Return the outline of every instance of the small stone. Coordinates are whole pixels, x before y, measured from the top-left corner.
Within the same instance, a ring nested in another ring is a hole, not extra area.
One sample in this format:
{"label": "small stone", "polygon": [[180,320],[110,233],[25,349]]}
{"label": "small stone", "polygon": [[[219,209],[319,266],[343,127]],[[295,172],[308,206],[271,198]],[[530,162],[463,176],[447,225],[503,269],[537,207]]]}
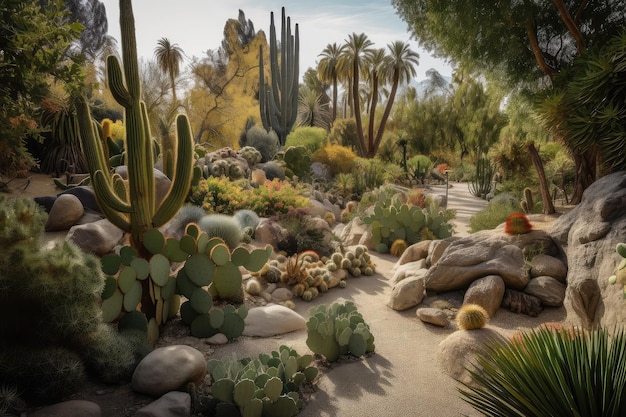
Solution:
{"label": "small stone", "polygon": [[544,254],[540,254],[532,257],[531,264],[530,275],[534,278],[541,276],[550,276],[563,283],[565,283],[567,275],[567,267],[560,259]]}
{"label": "small stone", "polygon": [[139,364],[133,374],[131,384],[133,390],[147,395],[160,396],[172,391],[183,388],[190,382],[200,384],[207,372],[206,361],[202,353],[198,350],[192,347],[184,345],[173,345],[156,349],[149,353]]}
{"label": "small stone", "polygon": [[122,239],[124,235],[122,231],[114,225],[107,219],[103,219],[95,222],[73,226],[69,231],[66,238],[74,243],[86,253],[90,253],[100,256],[110,253]]}
{"label": "small stone", "polygon": [[446,327],[450,324],[447,316],[445,312],[439,309],[435,308],[420,308],[416,310],[416,315],[421,321],[442,327]]}
{"label": "small stone", "polygon": [[271,295],[274,300],[279,301],[285,301],[289,300],[293,298],[293,294],[292,291],[287,288],[278,288],[272,292]]}
{"label": "small stone", "polygon": [[270,304],[266,306],[251,308],[245,320],[245,327],[243,333],[244,336],[268,337],[303,329],[306,327],[306,320],[299,314],[287,307],[276,304]]}
{"label": "small stone", "polygon": [[223,334],[222,333],[218,333],[211,337],[206,339],[206,343],[212,345],[224,345],[228,343],[229,342],[227,337]]}

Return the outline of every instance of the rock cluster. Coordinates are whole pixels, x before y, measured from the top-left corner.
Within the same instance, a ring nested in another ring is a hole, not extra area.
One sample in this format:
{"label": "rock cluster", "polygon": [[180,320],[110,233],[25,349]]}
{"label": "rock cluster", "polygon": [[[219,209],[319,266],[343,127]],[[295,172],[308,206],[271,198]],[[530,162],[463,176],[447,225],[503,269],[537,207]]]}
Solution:
{"label": "rock cluster", "polygon": [[[427,294],[436,294],[451,291],[464,291],[464,303],[480,304],[492,317],[503,304],[513,310],[532,315],[538,314],[536,306],[557,307],[562,305],[565,295],[567,268],[560,258],[558,247],[545,231],[537,230],[521,235],[508,235],[501,227],[494,230],[479,232],[464,238],[449,238],[443,240],[423,241],[409,247],[395,265],[392,280],[394,285],[387,305],[396,310],[405,310],[419,305]],[[427,322],[442,325],[447,325],[440,314],[438,319],[433,319],[433,314],[420,311],[417,316]]]}

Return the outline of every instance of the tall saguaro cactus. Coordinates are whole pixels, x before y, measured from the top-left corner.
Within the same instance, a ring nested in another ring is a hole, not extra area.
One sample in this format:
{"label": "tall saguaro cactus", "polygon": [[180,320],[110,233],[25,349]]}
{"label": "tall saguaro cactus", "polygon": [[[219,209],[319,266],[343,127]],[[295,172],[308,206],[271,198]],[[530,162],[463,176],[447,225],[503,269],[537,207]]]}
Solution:
{"label": "tall saguaro cactus", "polygon": [[[107,60],[107,71],[110,87],[114,97],[125,109],[125,121],[127,133],[126,146],[126,158],[128,170],[128,179],[127,183],[117,174],[111,175],[102,144],[98,137],[97,127],[91,122],[88,105],[83,97],[77,98],[75,103],[79,120],[81,143],[87,159],[94,189],[99,205],[107,218],[114,224],[126,232],[130,233],[131,244],[137,251],[139,256],[150,257],[143,244],[144,236],[148,230],[161,226],[173,217],[184,202],[191,184],[193,169],[193,141],[188,121],[185,115],[179,115],[177,119],[178,144],[177,149],[176,165],[170,189],[163,201],[157,207],[154,179],[154,166],[152,142],[145,105],[140,98],[141,91],[138,67],[134,18],[131,0],[120,0],[120,20],[122,44],[123,72],[117,57],[109,56]],[[155,300],[150,297],[150,280],[143,280],[142,310],[149,319],[155,317]]]}
{"label": "tall saguaro cactus", "polygon": [[273,11],[271,14],[270,35],[270,72],[271,86],[265,83],[262,46],[260,47],[259,62],[260,73],[259,80],[259,96],[261,117],[264,128],[269,131],[271,129],[277,133],[281,147],[285,144],[286,138],[293,126],[297,116],[299,80],[299,33],[298,24],[295,24],[295,35],[292,35],[290,18],[285,16],[285,9],[283,6],[282,11],[281,40],[280,45],[280,57],[279,55]]}

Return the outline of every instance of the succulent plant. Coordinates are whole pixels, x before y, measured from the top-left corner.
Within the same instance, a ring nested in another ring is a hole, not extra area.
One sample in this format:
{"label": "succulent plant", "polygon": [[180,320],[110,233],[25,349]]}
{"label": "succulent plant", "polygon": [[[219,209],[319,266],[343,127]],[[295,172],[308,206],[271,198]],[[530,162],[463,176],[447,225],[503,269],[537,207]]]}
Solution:
{"label": "succulent plant", "polygon": [[307,337],[306,344],[312,351],[323,356],[330,362],[336,361],[340,355],[350,354],[358,357],[375,350],[374,338],[354,303],[348,301],[343,304],[335,303],[329,306],[324,304],[310,309],[307,324]]}
{"label": "succulent plant", "polygon": [[620,262],[616,268],[613,275],[609,276],[609,284],[620,283],[623,287],[623,298],[626,299],[626,243],[618,243],[616,246],[616,253],[622,258]]}
{"label": "succulent plant", "polygon": [[202,217],[198,222],[200,229],[206,233],[209,238],[221,238],[231,250],[237,247],[242,242],[243,236],[243,231],[240,223],[238,220],[231,216],[220,214],[210,214]]}
{"label": "succulent plant", "polygon": [[508,216],[505,222],[505,233],[513,235],[525,234],[530,232],[532,230],[532,226],[527,216],[523,213],[519,212],[515,212]]}
{"label": "succulent plant", "polygon": [[481,306],[477,304],[464,304],[457,313],[456,321],[459,328],[463,330],[471,330],[483,328],[489,320],[489,316],[486,310]]}
{"label": "succulent plant", "polygon": [[318,374],[318,369],[311,365],[312,355],[301,356],[294,350],[282,345],[279,349],[268,354],[260,354],[257,359],[246,358],[238,360],[235,355],[220,360],[214,359],[208,361],[207,370],[212,379],[211,394],[217,402],[215,406],[218,411],[218,415],[238,415],[256,417],[266,416],[287,417],[294,417],[302,407],[303,403],[298,392],[304,383],[312,383]]}
{"label": "succulent plant", "polygon": [[533,207],[534,209],[534,204],[532,191],[530,188],[526,187],[524,190],[524,197],[521,201],[521,204],[520,202],[522,208],[526,214],[532,213]]}
{"label": "succulent plant", "polygon": [[[175,168],[169,192],[160,204],[156,201],[153,142],[149,128],[146,106],[141,100],[141,89],[138,65],[133,8],[131,0],[120,0],[120,18],[123,70],[116,56],[110,55],[107,60],[107,77],[113,98],[125,108],[126,142],[125,162],[128,168],[128,182],[123,181],[118,174],[111,175],[98,128],[92,122],[86,97],[76,97],[75,104],[80,132],[81,144],[88,163],[90,176],[98,203],[105,217],[123,231],[130,233],[130,241],[140,257],[146,260],[152,258],[152,254],[147,252],[144,245],[144,238],[149,230],[162,226],[175,215],[186,199],[194,175],[193,140],[189,123],[186,115],[179,115],[176,120],[178,142]],[[165,301],[153,291],[157,282],[150,276],[138,283],[141,288],[141,310],[147,317],[149,322],[154,319],[153,329],[161,324],[157,317],[159,305]]]}
{"label": "succulent plant", "polygon": [[393,256],[398,257],[402,255],[406,249],[407,249],[408,245],[406,241],[402,239],[396,239],[392,244],[389,250],[389,253]]}
{"label": "succulent plant", "polygon": [[256,296],[261,294],[262,290],[262,286],[260,282],[258,280],[254,279],[249,279],[246,283],[245,287],[246,291],[248,294]]}

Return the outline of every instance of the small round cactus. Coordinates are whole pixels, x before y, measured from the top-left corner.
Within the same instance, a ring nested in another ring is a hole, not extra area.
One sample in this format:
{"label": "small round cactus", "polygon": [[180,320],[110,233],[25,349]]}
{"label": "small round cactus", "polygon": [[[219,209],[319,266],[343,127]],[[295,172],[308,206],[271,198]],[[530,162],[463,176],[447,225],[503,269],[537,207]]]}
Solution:
{"label": "small round cactus", "polygon": [[456,321],[459,328],[463,330],[471,330],[483,328],[487,323],[489,319],[489,316],[486,310],[481,306],[477,304],[464,304],[457,313]]}
{"label": "small round cactus", "polygon": [[337,252],[334,252],[331,257],[334,264],[339,265],[340,265],[343,259],[343,255],[341,253]]}
{"label": "small round cactus", "polygon": [[513,235],[524,234],[529,232],[532,230],[532,226],[529,220],[525,214],[520,212],[515,212],[508,216],[505,223],[505,233]]}
{"label": "small round cactus", "polygon": [[326,266],[326,267],[329,272],[333,272],[337,271],[338,267],[336,263],[332,262],[329,262]]}
{"label": "small round cactus", "polygon": [[292,292],[297,296],[302,296],[306,289],[306,286],[303,284],[297,284],[292,288]]}
{"label": "small round cactus", "polygon": [[349,259],[345,258],[344,258],[341,263],[341,269],[348,269],[352,267],[352,263]]}
{"label": "small round cactus", "polygon": [[310,301],[313,299],[313,295],[311,291],[310,292],[310,288],[309,290],[304,291],[301,296],[301,298],[305,301]]}
{"label": "small round cactus", "polygon": [[319,291],[317,287],[312,287],[307,290],[311,293],[312,297],[313,298],[317,298],[319,294]]}
{"label": "small round cactus", "polygon": [[400,257],[408,247],[408,243],[405,240],[401,239],[396,239],[392,244],[389,251],[391,255],[398,257]]}
{"label": "small round cactus", "polygon": [[338,286],[341,288],[346,288],[347,284],[348,283],[344,280],[340,280]]}
{"label": "small round cactus", "polygon": [[282,272],[281,272],[279,268],[275,266],[270,266],[267,271],[263,276],[267,281],[271,283],[275,283],[280,281]]}
{"label": "small round cactus", "polygon": [[247,293],[254,296],[261,294],[262,290],[262,286],[260,282],[255,279],[251,279],[246,282],[245,288]]}

